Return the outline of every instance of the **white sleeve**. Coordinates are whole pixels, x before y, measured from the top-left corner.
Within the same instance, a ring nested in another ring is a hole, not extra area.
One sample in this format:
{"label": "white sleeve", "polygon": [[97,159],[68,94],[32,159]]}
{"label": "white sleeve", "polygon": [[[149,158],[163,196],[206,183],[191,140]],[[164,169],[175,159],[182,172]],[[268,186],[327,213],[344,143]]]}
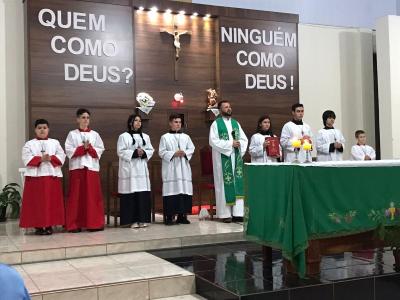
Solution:
{"label": "white sleeve", "polygon": [[317,134],[315,144],[316,142],[316,148],[318,152],[326,154],[329,154],[330,144],[330,143],[325,141],[324,135],[322,131],[324,130],[320,130]]}
{"label": "white sleeve", "polygon": [[353,159],[354,160],[358,160],[358,161],[362,160],[361,161],[365,159],[365,155],[362,150],[361,152],[359,149],[359,147],[355,146],[354,145],[351,149],[351,155]]}
{"label": "white sleeve", "polygon": [[94,145],[92,145],[96,152],[98,157],[99,160],[101,156],[105,149],[104,144],[99,134],[96,132],[95,140]]}
{"label": "white sleeve", "polygon": [[231,140],[223,140],[219,138],[218,130],[216,121],[214,121],[210,128],[209,139],[209,143],[212,148],[218,152],[227,156],[231,155],[233,151],[233,141]]}
{"label": "white sleeve", "polygon": [[186,153],[186,157],[189,161],[191,159],[194,153],[195,149],[195,147],[190,137],[188,135],[187,138],[188,136],[188,141],[186,147],[186,149],[184,149],[185,155]]}
{"label": "white sleeve", "polygon": [[370,145],[369,147],[370,153],[369,157],[370,155],[371,160],[376,160],[376,152]]}
{"label": "white sleeve", "polygon": [[167,149],[166,140],[164,136],[162,136],[160,140],[159,148],[159,152],[158,152],[161,159],[166,160],[164,161],[170,162],[172,159],[175,153],[174,151],[168,151]]}
{"label": "white sleeve", "polygon": [[144,139],[146,143],[146,144],[143,150],[146,154],[146,159],[149,160],[150,160],[154,153],[154,149],[151,143],[150,138],[147,134],[146,136],[145,134]]}
{"label": "white sleeve", "polygon": [[59,142],[60,141],[56,141],[57,145],[56,146],[56,151],[55,155],[61,163],[63,165],[65,161],[66,156],[64,151]]}
{"label": "white sleeve", "polygon": [[26,142],[22,149],[22,160],[24,165],[27,166],[30,161],[34,158],[34,155],[32,151],[31,150],[30,143],[28,142]]}
{"label": "white sleeve", "polygon": [[71,130],[68,135],[65,142],[65,148],[67,157],[70,159],[72,158],[77,148],[78,147],[74,145],[73,134]]}
{"label": "white sleeve", "polygon": [[240,144],[241,156],[243,157],[245,155],[247,148],[248,144],[248,140],[246,135],[242,129],[242,128],[239,123],[240,137]]}
{"label": "white sleeve", "polygon": [[117,144],[117,155],[122,159],[126,161],[131,161],[134,151],[133,149],[130,149],[126,142],[124,137],[123,134],[119,136]]}
{"label": "white sleeve", "polygon": [[264,148],[263,143],[260,143],[256,137],[256,134],[254,134],[251,138],[249,149],[249,154],[250,152],[251,157],[257,158],[258,157],[263,157],[264,155]]}
{"label": "white sleeve", "polygon": [[280,143],[284,151],[287,150],[294,151],[294,149],[291,144],[291,138],[292,138],[289,127],[286,123],[282,129],[280,141]]}

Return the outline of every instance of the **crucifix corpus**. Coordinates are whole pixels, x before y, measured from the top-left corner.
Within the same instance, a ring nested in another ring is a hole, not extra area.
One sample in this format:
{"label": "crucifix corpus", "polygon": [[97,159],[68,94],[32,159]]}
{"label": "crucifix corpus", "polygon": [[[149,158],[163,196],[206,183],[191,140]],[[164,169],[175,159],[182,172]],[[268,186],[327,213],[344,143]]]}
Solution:
{"label": "crucifix corpus", "polygon": [[173,44],[175,48],[175,53],[174,72],[174,77],[175,81],[178,81],[178,61],[180,56],[181,46],[180,40],[180,36],[187,34],[187,35],[191,35],[191,31],[184,31],[180,32],[178,31],[178,27],[175,23],[174,26],[174,30],[175,31],[171,32],[166,29],[162,28],[160,30],[161,33],[166,33],[170,35],[174,38]]}

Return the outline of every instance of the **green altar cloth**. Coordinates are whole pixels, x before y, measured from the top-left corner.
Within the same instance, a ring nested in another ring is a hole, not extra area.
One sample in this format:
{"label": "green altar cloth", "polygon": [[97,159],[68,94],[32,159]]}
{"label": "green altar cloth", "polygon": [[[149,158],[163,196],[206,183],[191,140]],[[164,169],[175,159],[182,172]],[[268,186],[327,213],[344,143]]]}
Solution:
{"label": "green altar cloth", "polygon": [[318,163],[301,165],[285,164],[245,164],[245,201],[246,205],[245,222],[245,231],[248,239],[282,250],[282,255],[293,263],[302,278],[305,274],[305,251],[308,246],[308,241],[314,239],[349,235],[377,229],[380,225],[391,226],[400,225],[400,161],[377,161],[369,163],[363,162]]}

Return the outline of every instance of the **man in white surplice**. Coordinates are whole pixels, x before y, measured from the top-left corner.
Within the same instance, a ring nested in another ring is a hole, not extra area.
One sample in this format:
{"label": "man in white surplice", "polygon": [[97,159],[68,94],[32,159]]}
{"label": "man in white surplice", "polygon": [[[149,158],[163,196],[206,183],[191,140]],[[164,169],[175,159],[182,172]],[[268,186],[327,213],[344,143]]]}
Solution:
{"label": "man in white surplice", "polygon": [[[238,195],[237,190],[238,185],[243,185],[243,174],[238,172],[242,172],[243,164],[241,158],[245,154],[248,144],[248,140],[239,123],[235,120],[231,118],[232,113],[231,104],[227,101],[221,101],[218,105],[220,112],[219,118],[213,122],[210,128],[209,143],[212,148],[213,169],[216,201],[216,213],[218,218],[223,219],[224,222],[239,221],[243,220],[244,211],[243,194]],[[231,203],[227,203],[225,187],[227,183],[222,160],[226,158],[231,159],[231,168],[234,179],[234,191],[236,188],[236,199]],[[218,122],[226,127],[227,136],[221,136],[221,128],[218,124]],[[239,150],[236,153],[239,153],[240,157],[236,157],[235,148]],[[237,161],[240,161],[241,166],[236,164]],[[238,177],[241,182],[238,182]]]}
{"label": "man in white surplice", "polygon": [[[291,162],[295,161],[296,157],[295,149],[291,143],[295,140],[308,140],[311,144],[312,140],[312,133],[311,129],[309,125],[303,122],[304,110],[303,104],[296,103],[292,107],[292,112],[293,120],[286,123],[282,129],[281,134],[280,142],[282,148],[284,152],[284,162]],[[306,159],[306,152],[304,149],[300,148],[298,155],[298,160],[303,163]]]}
{"label": "man in white surplice", "polygon": [[190,222],[187,218],[187,214],[191,213],[193,189],[192,182],[192,174],[189,162],[194,152],[195,147],[189,135],[181,132],[182,120],[180,114],[172,114],[169,118],[170,131],[161,137],[159,148],[159,155],[162,160],[162,175],[163,187],[162,189],[164,214],[166,217],[164,221],[166,225],[174,225],[174,216],[177,215],[176,224],[189,224]]}

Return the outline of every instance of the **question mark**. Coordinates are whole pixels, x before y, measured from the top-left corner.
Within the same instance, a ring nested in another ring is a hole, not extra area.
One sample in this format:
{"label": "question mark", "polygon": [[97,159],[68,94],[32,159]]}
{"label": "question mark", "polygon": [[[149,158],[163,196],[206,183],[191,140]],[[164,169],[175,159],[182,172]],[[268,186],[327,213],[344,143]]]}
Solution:
{"label": "question mark", "polygon": [[131,68],[127,68],[127,67],[122,70],[122,71],[124,74],[127,70],[128,72],[128,73],[125,80],[126,83],[129,83],[129,79],[131,78],[133,74],[133,70]]}

